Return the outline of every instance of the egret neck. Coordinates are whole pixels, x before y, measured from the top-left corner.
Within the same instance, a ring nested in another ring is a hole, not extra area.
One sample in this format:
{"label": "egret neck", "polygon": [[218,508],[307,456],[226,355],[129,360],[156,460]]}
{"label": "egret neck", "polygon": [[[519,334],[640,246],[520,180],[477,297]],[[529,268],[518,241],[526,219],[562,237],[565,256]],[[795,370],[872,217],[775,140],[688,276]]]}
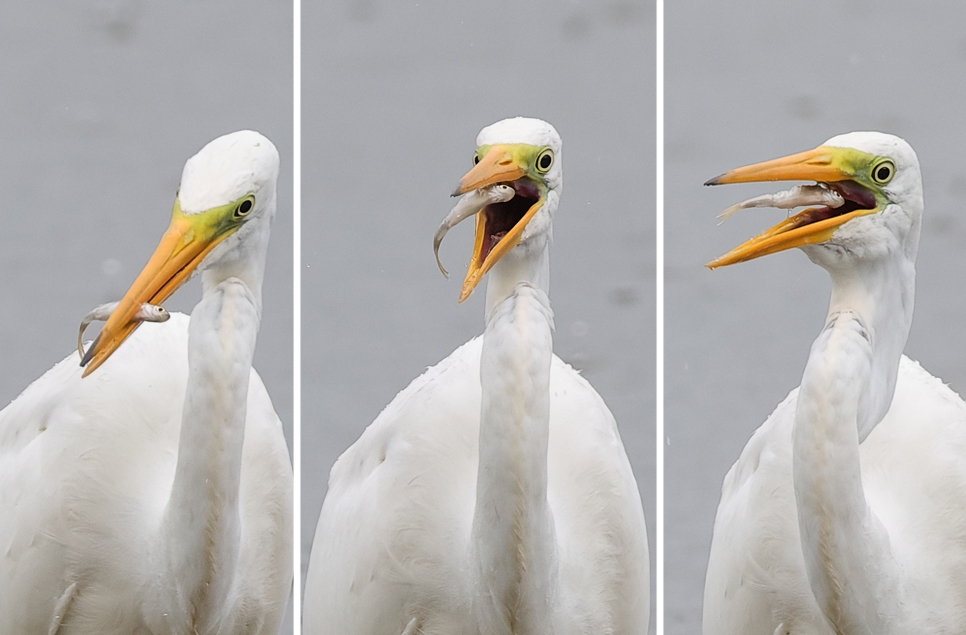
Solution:
{"label": "egret neck", "polygon": [[[481,358],[482,404],[479,439],[479,460],[475,508],[472,525],[471,562],[476,569],[474,594],[481,634],[553,633],[550,610],[556,585],[556,564],[554,523],[547,497],[547,461],[549,430],[549,383],[552,354],[552,314],[545,290],[520,280],[506,298],[489,310]],[[546,249],[541,252],[539,274],[546,283]],[[526,257],[508,262],[513,271],[525,270]],[[491,292],[493,277],[487,295],[488,302],[499,294]]]}
{"label": "egret neck", "polygon": [[159,557],[167,560],[162,570],[181,579],[179,597],[168,597],[165,605],[179,608],[175,612],[189,617],[192,627],[203,633],[215,628],[232,590],[240,544],[239,496],[249,383],[261,310],[261,290],[272,219],[275,211],[275,192],[267,192],[264,217],[248,224],[234,241],[202,267],[203,298],[191,314],[188,348],[189,369],[174,482],[160,529]]}
{"label": "egret neck", "polygon": [[166,560],[163,570],[173,579],[177,578],[182,596],[168,599],[165,605],[182,609],[175,612],[188,616],[197,632],[207,632],[215,623],[197,623],[199,619],[211,620],[221,616],[216,607],[225,606],[237,563],[240,535],[238,501],[249,379],[258,323],[256,300],[250,289],[238,279],[230,278],[209,291],[193,311],[189,328],[189,375],[178,450],[178,460],[170,498],[162,520],[158,556]]}
{"label": "egret neck", "polygon": [[830,271],[833,287],[826,326],[812,347],[799,391],[793,436],[793,474],[801,539],[809,582],[822,613],[837,633],[891,633],[902,603],[899,572],[886,530],[866,501],[860,470],[859,444],[887,413],[894,393],[899,362],[911,325],[914,299],[915,253],[894,242],[875,259],[852,259],[841,267],[824,246],[808,248],[809,257]]}
{"label": "egret neck", "polygon": [[493,311],[507,298],[516,293],[519,283],[526,283],[542,291],[544,295],[548,295],[550,280],[549,249],[550,236],[549,231],[534,236],[525,242],[518,244],[499,260],[488,274],[486,293],[486,320],[488,324]]}

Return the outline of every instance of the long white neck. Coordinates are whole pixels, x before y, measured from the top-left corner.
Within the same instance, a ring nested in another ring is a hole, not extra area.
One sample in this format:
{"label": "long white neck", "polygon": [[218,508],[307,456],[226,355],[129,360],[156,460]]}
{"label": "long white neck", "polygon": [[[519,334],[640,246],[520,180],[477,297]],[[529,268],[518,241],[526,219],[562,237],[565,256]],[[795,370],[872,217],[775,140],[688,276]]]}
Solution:
{"label": "long white neck", "polygon": [[[173,609],[167,615],[171,632],[209,632],[223,619],[236,568],[240,537],[240,520],[238,504],[249,382],[260,315],[259,291],[268,235],[267,225],[262,229],[267,240],[246,241],[243,262],[256,261],[256,267],[228,268],[209,268],[205,273],[203,300],[194,309],[190,320],[188,350],[189,367],[175,474],[171,493],[162,521],[157,556],[165,576],[158,590],[164,605]],[[224,277],[219,281],[215,275],[219,271]]]}
{"label": "long white neck", "polygon": [[831,269],[833,289],[826,326],[813,345],[799,391],[793,438],[793,472],[801,539],[809,582],[819,606],[836,634],[881,634],[894,632],[902,601],[899,570],[891,551],[888,533],[866,502],[859,462],[859,443],[887,413],[893,397],[900,358],[911,326],[914,298],[914,260],[897,249],[872,262],[858,262],[847,268]]}
{"label": "long white neck", "polygon": [[[487,296],[488,314],[481,360],[482,409],[481,413],[476,501],[472,527],[471,562],[475,574],[472,588],[479,632],[487,635],[532,633],[553,634],[550,607],[556,587],[556,568],[554,523],[547,497],[547,462],[550,400],[549,385],[552,350],[552,314],[546,292],[546,248],[535,263],[508,262],[502,277],[490,278]],[[511,288],[507,277],[527,272],[534,278],[517,280]],[[499,290],[493,290],[495,279]]]}
{"label": "long white neck", "polygon": [[503,301],[515,292],[518,284],[524,282],[543,291],[545,295],[549,293],[550,276],[549,257],[550,234],[548,233],[534,237],[525,244],[519,244],[498,261],[489,272],[486,291],[486,319],[488,324],[493,312]]}

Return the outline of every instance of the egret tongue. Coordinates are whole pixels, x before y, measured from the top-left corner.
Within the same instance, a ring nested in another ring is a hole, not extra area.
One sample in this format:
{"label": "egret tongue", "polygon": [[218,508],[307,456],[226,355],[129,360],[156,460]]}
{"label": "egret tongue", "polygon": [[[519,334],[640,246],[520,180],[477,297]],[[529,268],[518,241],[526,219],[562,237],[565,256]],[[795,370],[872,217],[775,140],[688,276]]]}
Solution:
{"label": "egret tongue", "polygon": [[516,195],[501,203],[490,203],[482,210],[481,214],[484,221],[484,232],[479,257],[480,262],[484,262],[490,253],[507,235],[511,233],[524,218],[528,212],[540,199],[540,192],[536,184],[528,179],[519,179],[507,185],[512,188]]}
{"label": "egret tongue", "polygon": [[877,203],[875,197],[872,192],[854,181],[848,180],[844,180],[829,184],[829,186],[837,191],[846,199],[856,204],[859,209],[872,209],[876,207]]}

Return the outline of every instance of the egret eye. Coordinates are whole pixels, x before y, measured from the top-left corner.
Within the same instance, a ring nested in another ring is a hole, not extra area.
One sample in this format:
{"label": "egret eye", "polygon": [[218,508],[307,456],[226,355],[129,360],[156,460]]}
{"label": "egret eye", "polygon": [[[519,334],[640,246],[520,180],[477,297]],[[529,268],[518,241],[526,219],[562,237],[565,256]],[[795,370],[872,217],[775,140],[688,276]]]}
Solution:
{"label": "egret eye", "polygon": [[883,185],[891,181],[894,176],[896,169],[894,163],[890,160],[884,160],[872,168],[872,177],[875,182],[881,185]]}
{"label": "egret eye", "polygon": [[480,158],[479,154],[474,154],[473,159],[473,164],[475,165],[479,163],[480,162]]}
{"label": "egret eye", "polygon": [[243,218],[249,214],[254,208],[254,197],[248,197],[241,201],[235,209],[234,214],[234,218]]}
{"label": "egret eye", "polygon": [[538,172],[545,173],[553,166],[554,156],[552,149],[546,149],[539,154],[535,162],[535,165]]}

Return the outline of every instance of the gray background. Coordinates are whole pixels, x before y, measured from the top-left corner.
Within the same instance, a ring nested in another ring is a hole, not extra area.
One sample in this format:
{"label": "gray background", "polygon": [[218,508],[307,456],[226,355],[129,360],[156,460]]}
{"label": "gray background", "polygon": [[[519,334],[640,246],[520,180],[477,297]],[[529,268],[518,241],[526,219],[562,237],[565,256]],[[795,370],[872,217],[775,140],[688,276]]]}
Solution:
{"label": "gray background", "polygon": [[966,5],[957,1],[910,3],[897,0],[850,0],[771,3],[744,0],[722,3],[677,0],[666,3],[666,296],[666,634],[698,633],[705,571],[721,480],[754,430],[800,380],[811,342],[823,325],[830,287],[827,275],[797,250],[710,272],[702,265],[784,217],[782,210],[744,210],[718,228],[715,215],[729,205],[755,195],[785,189],[780,183],[701,188],[704,181],[734,167],[816,147],[832,135],[853,130],[876,129],[905,137],[918,152],[923,171],[926,207],[919,255],[916,317],[906,352],[959,391],[966,389],[962,336],[966,231],[962,199],[966,192],[962,157],[966,95]]}
{"label": "gray background", "polygon": [[[166,2],[122,1],[5,3],[0,24],[0,184],[3,194],[3,229],[0,235],[0,345],[0,404],[5,404],[74,348],[78,323],[94,305],[119,299],[147,260],[167,226],[184,162],[212,138],[238,129],[255,128],[274,141],[282,157],[278,204],[264,289],[264,309],[255,362],[281,419],[291,448],[292,400],[292,9],[291,1],[170,0]],[[165,306],[188,313],[201,296],[197,280],[178,292]]]}
{"label": "gray background", "polygon": [[506,116],[540,116],[555,125],[564,140],[565,188],[554,226],[551,297],[556,319],[555,352],[584,372],[615,414],[642,493],[651,537],[654,533],[654,30],[652,3],[605,0],[597,3],[514,2],[468,3],[359,0],[302,4],[303,152],[302,243],[303,247],[302,562],[305,570],[331,465],[397,393],[413,379],[483,329],[483,289],[459,306],[456,299],[472,244],[471,222],[452,230],[441,254],[454,279],[444,281],[433,260],[432,235],[455,201],[448,194],[470,166],[478,129]]}

